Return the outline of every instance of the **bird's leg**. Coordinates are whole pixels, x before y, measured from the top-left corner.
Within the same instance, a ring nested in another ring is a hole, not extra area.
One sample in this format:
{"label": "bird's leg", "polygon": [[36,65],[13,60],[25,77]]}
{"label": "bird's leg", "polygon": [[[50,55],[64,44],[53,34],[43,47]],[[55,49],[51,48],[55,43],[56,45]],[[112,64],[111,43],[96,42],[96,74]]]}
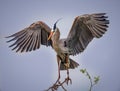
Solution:
{"label": "bird's leg", "polygon": [[58,55],[57,54],[57,58],[58,68],[58,78],[56,82],[55,83],[55,84],[59,83],[60,77],[60,69],[61,61]]}
{"label": "bird's leg", "polygon": [[60,69],[61,61],[58,55],[57,56],[58,69],[58,77],[56,81],[53,85],[54,86],[52,86],[46,91],[49,91],[51,88],[52,91],[56,91],[61,84],[59,80],[60,80]]}
{"label": "bird's leg", "polygon": [[[69,67],[67,66],[66,65],[67,71],[67,78],[62,82],[60,82],[60,72],[61,60],[59,56],[57,55],[58,69],[58,77],[55,83],[50,87],[46,90],[44,91],[50,91],[48,90],[57,91],[58,88],[61,87],[63,87],[61,88],[65,91],[68,91],[64,88],[63,84],[64,85],[65,82],[68,86],[68,84],[69,80],[71,84],[72,82],[72,81],[69,76],[69,69],[68,71]],[[69,61],[68,58],[66,58],[67,60],[65,61]]]}
{"label": "bird's leg", "polygon": [[72,80],[69,76],[69,69],[67,69],[67,78],[65,79],[68,86],[68,84],[69,80],[71,85],[72,84]]}
{"label": "bird's leg", "polygon": [[65,58],[66,64],[67,65],[65,65],[67,69],[67,78],[65,79],[68,86],[68,81],[69,83],[69,80],[72,85],[72,81],[70,77],[69,76],[69,66],[70,68],[69,56],[70,55],[66,54],[66,60]]}
{"label": "bird's leg", "polygon": [[50,87],[46,90],[44,91],[50,91],[48,90],[54,91],[58,91],[56,90],[60,87],[63,87],[61,88],[65,91],[68,91],[64,88],[63,84],[68,82],[67,81],[66,79],[62,82],[60,82],[60,72],[61,60],[59,56],[57,55],[58,68],[58,78],[56,82]]}

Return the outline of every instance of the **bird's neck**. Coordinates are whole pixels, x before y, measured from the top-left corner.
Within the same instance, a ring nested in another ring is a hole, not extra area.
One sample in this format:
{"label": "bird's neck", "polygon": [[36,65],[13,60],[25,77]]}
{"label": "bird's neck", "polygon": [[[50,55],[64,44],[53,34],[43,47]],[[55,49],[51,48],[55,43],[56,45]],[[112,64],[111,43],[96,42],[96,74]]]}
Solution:
{"label": "bird's neck", "polygon": [[52,39],[52,43],[56,45],[58,44],[59,38],[56,34],[54,34],[51,39]]}
{"label": "bird's neck", "polygon": [[59,42],[58,44],[60,38],[60,34],[59,30],[56,30],[51,39],[52,39],[52,41],[53,45],[58,46]]}

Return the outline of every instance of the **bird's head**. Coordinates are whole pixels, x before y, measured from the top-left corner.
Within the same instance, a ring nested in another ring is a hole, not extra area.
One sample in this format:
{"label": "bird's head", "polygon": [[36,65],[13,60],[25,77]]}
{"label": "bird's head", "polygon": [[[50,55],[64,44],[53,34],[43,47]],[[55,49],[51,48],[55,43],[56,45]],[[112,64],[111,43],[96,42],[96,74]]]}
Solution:
{"label": "bird's head", "polygon": [[51,30],[50,34],[48,38],[49,41],[55,32],[56,33],[58,29],[56,25],[57,24],[60,19],[61,21],[61,18],[57,20],[54,25],[52,30]]}

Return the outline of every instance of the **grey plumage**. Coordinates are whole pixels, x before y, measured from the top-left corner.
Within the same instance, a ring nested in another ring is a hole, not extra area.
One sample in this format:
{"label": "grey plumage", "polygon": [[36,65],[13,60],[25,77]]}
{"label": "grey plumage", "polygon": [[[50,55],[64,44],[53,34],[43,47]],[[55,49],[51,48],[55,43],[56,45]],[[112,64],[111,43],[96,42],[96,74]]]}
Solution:
{"label": "grey plumage", "polygon": [[[92,40],[94,38],[99,38],[103,36],[103,35],[107,30],[109,22],[110,21],[106,19],[109,17],[105,16],[105,13],[97,13],[93,14],[87,14],[79,16],[76,17],[74,21],[70,31],[67,37],[68,38],[63,39],[59,39],[60,37],[60,32],[58,28],[57,29],[56,24],[55,22],[54,32],[48,25],[41,21],[39,21],[30,25],[30,26],[24,29],[23,30],[5,38],[13,38],[10,40],[6,42],[16,41],[11,45],[8,47],[13,47],[12,51],[13,50],[16,50],[16,52],[27,52],[35,50],[40,48],[40,45],[51,46],[56,52],[63,64],[61,64],[61,68],[59,69],[63,70],[65,69],[65,65],[64,64],[66,59],[66,55],[75,55],[80,53],[83,52],[88,45]],[[69,58],[68,60],[69,60],[71,64],[70,63],[70,68],[74,68],[78,66],[78,63],[74,62],[73,60]],[[53,32],[51,38],[49,38],[51,32]]]}
{"label": "grey plumage", "polygon": [[84,50],[90,42],[94,37],[99,38],[103,36],[103,35],[107,30],[109,22],[109,21],[105,19],[108,17],[104,16],[106,14],[104,13],[97,13],[95,14],[87,14],[80,16],[76,17],[74,21],[73,25],[70,31],[66,40],[66,42],[68,46],[68,48],[72,50],[71,52],[70,50],[70,54],[73,55],[75,55],[79,53],[84,51]]}

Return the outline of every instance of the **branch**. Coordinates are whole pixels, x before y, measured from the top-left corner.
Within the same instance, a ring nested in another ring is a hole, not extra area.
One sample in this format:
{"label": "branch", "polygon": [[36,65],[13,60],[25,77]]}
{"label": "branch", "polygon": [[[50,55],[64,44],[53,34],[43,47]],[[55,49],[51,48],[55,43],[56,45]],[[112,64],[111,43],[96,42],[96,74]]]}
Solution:
{"label": "branch", "polygon": [[92,91],[92,88],[97,84],[100,79],[100,77],[99,76],[95,76],[93,81],[93,79],[92,79],[90,75],[86,69],[81,69],[80,71],[84,74],[86,75],[90,82],[90,86],[89,91]]}

